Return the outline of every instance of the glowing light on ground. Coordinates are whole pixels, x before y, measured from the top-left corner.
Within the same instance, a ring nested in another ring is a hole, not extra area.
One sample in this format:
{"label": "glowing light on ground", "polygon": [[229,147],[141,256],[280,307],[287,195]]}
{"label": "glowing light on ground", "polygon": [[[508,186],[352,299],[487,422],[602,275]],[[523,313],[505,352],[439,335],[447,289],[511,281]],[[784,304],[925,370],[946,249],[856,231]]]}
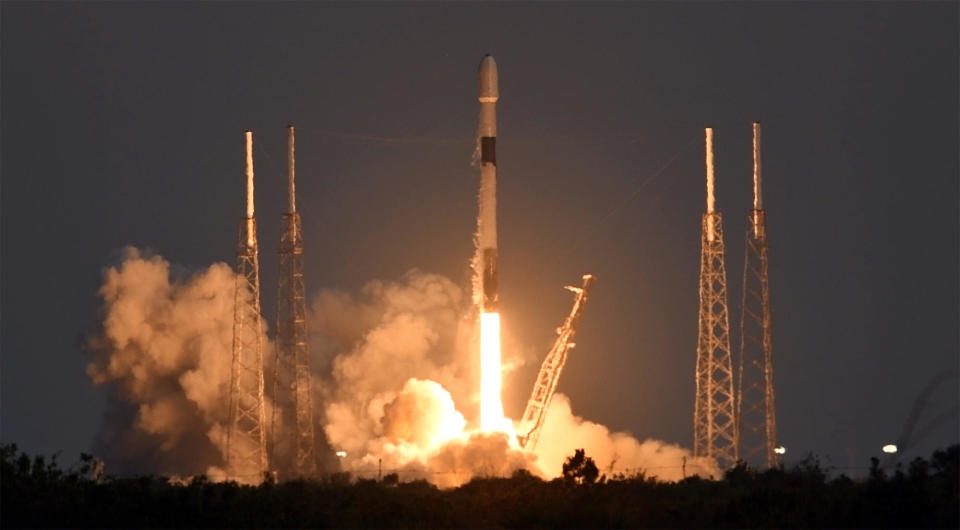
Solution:
{"label": "glowing light on ground", "polygon": [[512,423],[504,417],[501,395],[501,360],[500,337],[500,315],[496,313],[482,313],[481,318],[481,412],[480,424],[482,431],[512,431]]}

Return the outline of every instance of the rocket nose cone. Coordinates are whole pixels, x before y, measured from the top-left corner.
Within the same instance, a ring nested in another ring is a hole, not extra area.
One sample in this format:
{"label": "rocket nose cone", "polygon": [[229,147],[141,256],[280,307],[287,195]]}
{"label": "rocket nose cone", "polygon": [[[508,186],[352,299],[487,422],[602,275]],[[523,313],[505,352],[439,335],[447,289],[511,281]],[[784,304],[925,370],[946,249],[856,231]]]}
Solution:
{"label": "rocket nose cone", "polygon": [[498,75],[496,62],[491,54],[487,54],[482,59],[479,66],[478,73],[479,88],[478,97],[479,101],[484,102],[496,102],[498,98]]}

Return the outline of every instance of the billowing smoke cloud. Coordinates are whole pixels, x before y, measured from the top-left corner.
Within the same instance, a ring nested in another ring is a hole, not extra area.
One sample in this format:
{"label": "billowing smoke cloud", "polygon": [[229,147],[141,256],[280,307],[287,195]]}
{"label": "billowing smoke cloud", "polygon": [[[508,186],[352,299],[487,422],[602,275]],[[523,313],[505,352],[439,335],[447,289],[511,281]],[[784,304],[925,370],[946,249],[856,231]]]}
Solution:
{"label": "billowing smoke cloud", "polygon": [[433,381],[452,392],[453,401],[462,404],[470,401],[472,367],[463,351],[469,349],[469,323],[463,319],[460,310],[463,302],[461,290],[449,280],[439,275],[427,274],[414,270],[406,274],[400,282],[370,281],[356,297],[340,291],[324,291],[313,301],[309,329],[331,340],[325,344],[311,344],[315,350],[326,347],[319,355],[333,357],[330,380],[318,386],[325,391],[321,402],[326,404],[326,432],[333,447],[353,453],[364,449],[368,441],[383,434],[382,422],[385,404],[392,402],[410,378]]}
{"label": "billowing smoke cloud", "polygon": [[470,435],[468,426],[477,415],[478,383],[476,321],[466,317],[471,303],[458,286],[443,276],[411,270],[398,282],[372,281],[356,297],[340,291],[322,291],[312,305],[311,330],[319,331],[327,339],[325,355],[333,356],[332,369],[320,402],[325,403],[325,432],[333,448],[348,453],[344,463],[348,469],[366,476],[376,475],[380,465],[389,470],[399,470],[404,479],[425,478],[441,485],[456,485],[477,474],[508,472],[524,466],[532,457],[522,452],[503,435]]}
{"label": "billowing smoke cloud", "polygon": [[[563,460],[582,447],[607,475],[644,470],[649,475],[670,481],[694,474],[718,475],[714,462],[692,458],[686,449],[656,441],[642,441],[575,416],[565,395],[556,394],[535,452],[522,451],[507,433],[477,433],[479,380],[477,324],[471,298],[446,277],[412,270],[397,281],[371,281],[356,294],[324,289],[312,302],[308,325],[315,374],[314,399],[320,423],[316,431],[327,438],[332,449],[348,453],[340,464],[359,476],[374,477],[378,471],[399,473],[402,480],[424,478],[442,486],[457,486],[476,476],[504,476],[523,468],[549,479],[560,474]],[[220,262],[190,276],[174,277],[166,260],[129,248],[121,264],[107,269],[99,295],[103,300],[102,329],[88,340],[88,375],[94,383],[109,388],[108,411],[96,443],[96,452],[104,456],[112,473],[210,474],[212,478],[221,478],[231,355],[235,276],[230,266]],[[514,368],[530,356],[505,337],[504,366]],[[272,344],[263,337],[265,359],[272,360]]]}
{"label": "billowing smoke cloud", "polygon": [[106,456],[113,471],[123,473],[197,474],[216,470],[211,467],[220,465],[227,405],[225,391],[230,378],[235,275],[229,265],[218,263],[187,278],[171,279],[169,263],[160,257],[146,255],[133,248],[126,248],[122,264],[105,270],[103,284],[98,293],[102,300],[102,329],[88,340],[86,349],[92,358],[86,373],[96,385],[109,385],[108,412],[95,444],[97,452]]}
{"label": "billowing smoke cloud", "polygon": [[547,476],[559,475],[564,460],[579,448],[585,449],[585,454],[593,459],[602,473],[612,476],[621,474],[629,476],[640,472],[663,481],[676,481],[688,476],[719,477],[720,473],[713,458],[694,458],[688,450],[672,444],[650,439],[641,442],[629,434],[622,432],[611,432],[605,426],[585,420],[573,414],[569,398],[557,392],[552,401],[541,433],[540,442],[536,447],[537,463],[542,473]]}
{"label": "billowing smoke cloud", "polygon": [[[459,288],[445,277],[413,270],[397,282],[371,281],[357,297],[338,291],[323,291],[312,304],[312,328],[334,340],[326,346],[333,357],[331,380],[327,383],[325,431],[333,447],[346,452],[345,466],[361,476],[373,477],[381,470],[399,470],[402,479],[424,478],[443,486],[456,486],[475,476],[505,476],[522,467],[546,478],[559,476],[564,459],[582,447],[607,474],[644,472],[663,480],[679,480],[685,475],[718,476],[715,464],[711,459],[694,459],[686,449],[654,440],[640,441],[625,433],[612,433],[605,427],[574,416],[567,396],[555,395],[536,452],[523,451],[504,433],[476,433],[477,403],[479,384],[476,318],[469,318],[472,300],[465,300]],[[504,365],[517,366],[518,357],[505,348]]]}
{"label": "billowing smoke cloud", "polygon": [[432,381],[410,379],[394,400],[385,406],[382,421],[384,436],[395,443],[410,443],[420,447],[436,447],[448,441],[456,434],[462,432],[466,424],[462,414],[457,411],[451,396],[443,387]]}

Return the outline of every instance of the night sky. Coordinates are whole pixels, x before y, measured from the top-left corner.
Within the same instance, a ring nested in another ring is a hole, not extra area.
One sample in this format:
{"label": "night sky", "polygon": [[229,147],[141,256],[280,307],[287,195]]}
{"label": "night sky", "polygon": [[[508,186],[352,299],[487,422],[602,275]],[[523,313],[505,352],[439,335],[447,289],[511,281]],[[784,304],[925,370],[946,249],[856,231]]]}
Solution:
{"label": "night sky", "polygon": [[[763,122],[764,192],[768,223],[779,438],[792,460],[814,451],[836,466],[864,466],[901,432],[923,387],[937,375],[958,369],[958,3],[612,3],[608,4],[66,3],[2,3],[2,378],[0,438],[40,454],[63,450],[66,463],[89,448],[104,415],[107,393],[86,378],[82,340],[97,330],[101,271],[119,260],[126,244],[150,249],[171,261],[183,276],[219,260],[232,264],[237,221],[243,214],[243,130],[254,130],[264,315],[275,314],[275,251],[284,201],[285,125],[297,125],[298,200],[304,223],[308,293],[327,287],[354,291],[371,279],[396,279],[412,268],[444,274],[468,290],[479,168],[471,165],[477,116],[476,67],[485,52],[496,56],[500,72],[498,161],[501,300],[505,334],[530,352],[528,365],[505,379],[505,412],[519,417],[541,360],[573,299],[562,287],[590,271],[598,278],[558,390],[570,395],[575,413],[614,428],[691,447],[700,226],[704,203],[703,126],[715,127],[718,209],[724,213],[732,327],[737,328],[746,217],[751,201],[751,121]],[[910,458],[957,441],[960,427],[955,413],[916,444]],[[935,391],[918,425],[958,404],[956,376]]]}

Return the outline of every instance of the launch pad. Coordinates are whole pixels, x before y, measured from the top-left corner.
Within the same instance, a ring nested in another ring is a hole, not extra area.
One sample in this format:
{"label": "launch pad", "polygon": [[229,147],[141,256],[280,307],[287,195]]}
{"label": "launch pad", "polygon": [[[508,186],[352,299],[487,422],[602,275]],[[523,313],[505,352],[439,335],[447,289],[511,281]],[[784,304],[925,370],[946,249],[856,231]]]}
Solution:
{"label": "launch pad", "polygon": [[[277,332],[271,409],[268,430],[264,389],[263,327],[260,315],[259,257],[253,203],[252,135],[247,131],[247,212],[242,221],[237,250],[237,278],[229,411],[225,455],[229,478],[257,483],[269,470],[285,477],[308,477],[316,474],[317,458],[312,382],[307,341],[302,225],[295,201],[294,128],[288,127],[288,210],[283,215],[279,254]],[[702,218],[699,322],[695,376],[694,435],[693,456],[714,459],[722,467],[731,467],[740,457],[741,442],[762,431],[762,447],[768,467],[776,464],[771,452],[776,443],[771,355],[769,295],[765,216],[761,201],[759,171],[759,124],[755,124],[754,161],[755,208],[750,212],[746,246],[739,369],[735,378],[731,350],[722,214],[715,208],[713,145],[713,129],[705,129],[707,190],[706,209]],[[564,365],[575,341],[578,325],[595,277],[585,273],[581,287],[567,287],[574,295],[573,307],[558,331],[557,339],[543,361],[524,412],[516,424],[504,415],[501,396],[502,380],[501,327],[497,225],[497,103],[500,95],[497,65],[492,55],[485,55],[478,68],[479,115],[477,137],[480,165],[475,255],[472,260],[474,308],[479,328],[479,431],[509,433],[512,445],[529,452],[536,451]],[[758,420],[751,415],[760,409],[764,416]]]}

